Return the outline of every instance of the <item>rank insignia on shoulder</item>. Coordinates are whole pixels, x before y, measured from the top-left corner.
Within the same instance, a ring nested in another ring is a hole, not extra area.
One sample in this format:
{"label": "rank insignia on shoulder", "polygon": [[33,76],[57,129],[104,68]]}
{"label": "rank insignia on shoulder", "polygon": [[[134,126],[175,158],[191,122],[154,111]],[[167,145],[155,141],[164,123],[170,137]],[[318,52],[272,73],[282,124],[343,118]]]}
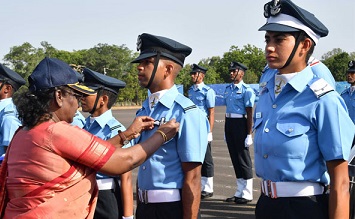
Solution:
{"label": "rank insignia on shoulder", "polygon": [[333,87],[326,82],[323,78],[321,78],[317,80],[310,85],[310,89],[313,91],[317,98],[319,98],[328,93],[332,91],[334,91]]}
{"label": "rank insignia on shoulder", "polygon": [[111,131],[117,129],[121,127],[121,125],[117,125],[110,128]]}

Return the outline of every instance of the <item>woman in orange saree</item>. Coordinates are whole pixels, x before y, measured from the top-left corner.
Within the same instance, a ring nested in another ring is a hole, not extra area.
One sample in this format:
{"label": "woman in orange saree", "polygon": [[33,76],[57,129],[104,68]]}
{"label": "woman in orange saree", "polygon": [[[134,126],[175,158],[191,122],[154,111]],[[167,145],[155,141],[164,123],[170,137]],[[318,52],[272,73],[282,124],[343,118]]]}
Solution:
{"label": "woman in orange saree", "polygon": [[[16,104],[23,126],[15,135],[9,147],[4,161],[7,165],[2,165],[2,174],[7,172],[6,187],[8,201],[2,218],[93,218],[98,191],[95,178],[96,171],[114,175],[121,174],[138,166],[143,162],[166,141],[174,137],[179,127],[178,123],[172,120],[158,128],[167,136],[164,137],[159,131],[145,142],[126,149],[121,148],[123,141],[118,135],[107,141],[102,140],[70,124],[78,107],[78,100],[84,95],[91,95],[94,91],[77,83],[77,78],[74,71],[65,63],[55,58],[44,58],[28,78],[29,84],[29,91],[22,93]],[[149,117],[137,117],[129,128],[123,133],[128,140],[139,136],[140,132],[153,127],[155,122]]]}

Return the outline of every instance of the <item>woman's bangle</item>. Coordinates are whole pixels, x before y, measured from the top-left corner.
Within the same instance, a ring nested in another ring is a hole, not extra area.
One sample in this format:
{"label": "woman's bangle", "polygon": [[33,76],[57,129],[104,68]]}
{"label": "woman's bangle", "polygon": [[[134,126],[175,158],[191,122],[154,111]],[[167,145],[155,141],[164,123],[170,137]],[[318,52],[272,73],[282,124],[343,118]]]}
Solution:
{"label": "woman's bangle", "polygon": [[156,130],[157,133],[160,133],[164,140],[164,143],[168,141],[166,140],[168,140],[166,135],[163,131],[159,130]]}

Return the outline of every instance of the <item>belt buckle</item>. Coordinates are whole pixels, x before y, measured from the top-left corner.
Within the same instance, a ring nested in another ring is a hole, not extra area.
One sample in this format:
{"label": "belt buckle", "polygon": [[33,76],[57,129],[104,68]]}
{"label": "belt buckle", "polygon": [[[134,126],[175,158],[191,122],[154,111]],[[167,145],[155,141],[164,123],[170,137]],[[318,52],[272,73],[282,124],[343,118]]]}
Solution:
{"label": "belt buckle", "polygon": [[140,190],[139,188],[138,193],[138,197],[140,202],[146,204],[148,203],[148,199],[147,190]]}
{"label": "belt buckle", "polygon": [[277,193],[275,185],[271,180],[267,180],[267,190],[268,194],[267,194],[269,197],[274,199],[277,198]]}
{"label": "belt buckle", "polygon": [[143,190],[142,193],[143,200],[144,204],[148,204],[148,190]]}

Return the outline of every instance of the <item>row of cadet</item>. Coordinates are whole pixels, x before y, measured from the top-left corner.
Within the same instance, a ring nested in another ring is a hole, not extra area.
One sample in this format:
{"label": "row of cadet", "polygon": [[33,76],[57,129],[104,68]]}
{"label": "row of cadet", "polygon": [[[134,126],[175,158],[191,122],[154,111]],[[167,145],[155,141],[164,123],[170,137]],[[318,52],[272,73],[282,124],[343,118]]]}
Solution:
{"label": "row of cadet", "polygon": [[[151,95],[137,112],[134,121],[127,129],[112,116],[111,108],[117,97],[118,90],[124,87],[126,83],[88,69],[84,70],[84,82],[80,83],[75,71],[67,64],[55,58],[46,58],[39,63],[28,79],[29,89],[18,97],[11,111],[17,110],[18,119],[23,125],[15,133],[7,149],[0,171],[0,208],[2,218],[118,218],[133,218],[133,196],[130,170],[138,166],[136,218],[161,219],[201,218],[199,207],[201,198],[213,197],[213,162],[211,147],[214,116],[214,92],[202,82],[207,69],[193,64],[191,79],[194,83],[189,92],[189,99],[179,93],[174,82],[187,56],[193,51],[190,47],[168,38],[144,33],[138,37],[137,45],[140,55],[131,62],[137,64],[139,86],[149,89]],[[258,30],[265,31],[265,56],[268,65],[261,76],[259,100],[253,113],[255,94],[242,79],[248,67],[238,62],[232,62],[229,69],[232,83],[226,87],[224,98],[226,106],[225,137],[236,176],[236,193],[224,201],[246,204],[252,201],[252,162],[248,148],[254,143],[254,161],[256,175],[261,178],[261,194],[256,205],[255,218],[349,218],[350,210],[349,177],[348,165],[355,129],[344,100],[334,89],[334,80],[326,67],[320,62],[308,63],[318,39],[328,34],[328,29],[312,14],[296,5],[291,0],[274,0],[264,5],[264,12],[267,22]],[[2,90],[9,90],[11,95],[25,81],[7,67],[1,67],[8,77],[2,81]],[[81,102],[82,110],[90,113],[82,128],[70,124]],[[350,62],[348,74],[349,81],[354,87],[354,68]],[[352,94],[352,88],[342,94]]]}

